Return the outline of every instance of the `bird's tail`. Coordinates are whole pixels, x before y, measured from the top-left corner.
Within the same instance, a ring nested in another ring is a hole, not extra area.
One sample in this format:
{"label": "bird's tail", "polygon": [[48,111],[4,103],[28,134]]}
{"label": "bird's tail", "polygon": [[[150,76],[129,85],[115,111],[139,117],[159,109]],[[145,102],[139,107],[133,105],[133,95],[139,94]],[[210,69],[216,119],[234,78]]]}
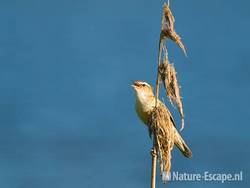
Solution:
{"label": "bird's tail", "polygon": [[[171,164],[171,151],[173,147],[170,140],[167,143],[166,140],[162,146],[161,144],[161,161],[160,159],[161,167],[161,173],[163,182],[165,183],[170,180],[171,176],[170,172]],[[176,129],[174,127],[174,133],[173,137],[174,143],[182,153],[185,157],[190,158],[192,157],[192,152],[189,148]]]}
{"label": "bird's tail", "polygon": [[190,158],[192,157],[192,152],[187,145],[181,136],[178,132],[179,131],[175,130],[174,138],[174,142],[175,144],[185,157]]}

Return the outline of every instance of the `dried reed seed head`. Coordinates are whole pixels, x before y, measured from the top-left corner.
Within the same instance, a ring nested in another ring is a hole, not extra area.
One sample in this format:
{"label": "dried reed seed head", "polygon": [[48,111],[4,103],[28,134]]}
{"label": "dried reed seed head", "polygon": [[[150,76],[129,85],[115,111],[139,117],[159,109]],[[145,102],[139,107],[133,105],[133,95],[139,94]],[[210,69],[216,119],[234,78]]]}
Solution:
{"label": "dried reed seed head", "polygon": [[173,106],[177,106],[179,113],[181,117],[181,129],[185,128],[184,127],[184,115],[182,101],[180,95],[180,87],[177,81],[177,78],[175,69],[172,63],[170,65],[167,59],[159,66],[159,71],[161,78],[162,82],[163,82],[167,97],[168,97],[170,101]]}
{"label": "dried reed seed head", "polygon": [[149,124],[149,126],[154,136],[155,141],[158,155],[160,159],[160,163],[161,175],[165,172],[169,172],[171,167],[171,150],[173,149],[174,141],[174,133],[173,128],[174,126],[169,113],[163,103],[152,110],[148,120]]}
{"label": "dried reed seed head", "polygon": [[166,3],[164,3],[163,8],[163,12],[164,16],[169,18],[172,22],[175,22],[175,20],[170,8]]}
{"label": "dried reed seed head", "polygon": [[160,39],[162,40],[168,38],[174,41],[183,51],[185,55],[186,56],[187,56],[186,49],[184,45],[181,40],[181,37],[175,32],[174,25],[175,20],[170,8],[169,7],[166,3],[164,3],[163,8],[163,12],[161,28]]}
{"label": "dried reed seed head", "polygon": [[169,32],[174,32],[174,18],[167,4],[164,4],[163,9],[162,21],[161,28],[161,39],[172,35],[169,34]]}

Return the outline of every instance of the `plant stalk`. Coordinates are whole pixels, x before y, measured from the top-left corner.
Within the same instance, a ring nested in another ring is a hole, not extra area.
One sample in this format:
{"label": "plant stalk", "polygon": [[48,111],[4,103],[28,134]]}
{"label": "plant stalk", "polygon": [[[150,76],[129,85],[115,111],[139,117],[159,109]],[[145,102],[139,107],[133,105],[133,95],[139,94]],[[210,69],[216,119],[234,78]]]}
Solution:
{"label": "plant stalk", "polygon": [[153,146],[151,150],[152,161],[151,168],[151,188],[155,188],[156,180],[156,167],[157,157],[157,153],[156,149],[155,142],[153,142]]}

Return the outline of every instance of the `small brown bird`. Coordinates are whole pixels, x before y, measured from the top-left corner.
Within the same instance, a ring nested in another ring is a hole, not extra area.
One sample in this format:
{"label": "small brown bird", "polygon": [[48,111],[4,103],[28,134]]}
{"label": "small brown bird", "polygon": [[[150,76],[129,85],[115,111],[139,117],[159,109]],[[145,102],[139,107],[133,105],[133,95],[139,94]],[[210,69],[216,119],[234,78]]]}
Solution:
{"label": "small brown bird", "polygon": [[[135,91],[136,101],[135,106],[137,114],[144,124],[146,124],[149,130],[149,134],[153,133],[154,137],[156,141],[157,151],[160,159],[160,163],[162,179],[165,183],[169,179],[169,175],[171,164],[171,151],[174,145],[175,144],[185,157],[191,158],[192,153],[178,132],[176,128],[175,123],[169,111],[165,105],[160,101],[158,101],[158,105],[155,109],[155,97],[153,92],[153,88],[147,83],[143,81],[134,81],[132,85]],[[151,119],[155,117],[155,113],[160,119],[156,124],[152,124]]]}

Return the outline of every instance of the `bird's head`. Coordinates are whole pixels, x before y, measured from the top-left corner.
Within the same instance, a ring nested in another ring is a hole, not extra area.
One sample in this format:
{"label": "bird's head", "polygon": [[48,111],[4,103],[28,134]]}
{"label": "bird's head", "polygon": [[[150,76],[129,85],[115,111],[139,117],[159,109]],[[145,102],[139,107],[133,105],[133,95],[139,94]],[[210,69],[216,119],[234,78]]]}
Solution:
{"label": "bird's head", "polygon": [[150,98],[154,98],[153,88],[146,82],[142,81],[137,81],[139,80],[135,81],[134,81],[132,85],[131,85],[134,89],[135,90],[137,99],[142,102],[149,99]]}

